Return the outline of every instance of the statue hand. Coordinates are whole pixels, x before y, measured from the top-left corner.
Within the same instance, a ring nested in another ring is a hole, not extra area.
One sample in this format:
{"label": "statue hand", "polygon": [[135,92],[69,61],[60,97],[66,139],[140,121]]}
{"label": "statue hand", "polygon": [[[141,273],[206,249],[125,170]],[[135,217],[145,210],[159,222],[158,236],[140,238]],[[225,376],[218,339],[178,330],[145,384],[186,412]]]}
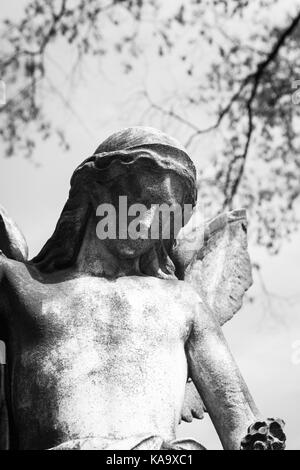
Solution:
{"label": "statue hand", "polygon": [[248,428],[248,433],[245,437],[241,442],[241,450],[284,450],[285,448],[286,434],[282,431],[285,424],[283,420],[270,418],[265,421],[258,421],[256,422]]}

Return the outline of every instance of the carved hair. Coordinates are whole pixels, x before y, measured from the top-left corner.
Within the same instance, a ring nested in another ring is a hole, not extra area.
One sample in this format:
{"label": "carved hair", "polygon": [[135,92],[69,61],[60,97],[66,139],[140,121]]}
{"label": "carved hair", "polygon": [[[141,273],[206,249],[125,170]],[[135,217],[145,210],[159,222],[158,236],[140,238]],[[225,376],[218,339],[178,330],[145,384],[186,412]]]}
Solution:
{"label": "carved hair", "polygon": [[[194,165],[186,153],[180,148],[174,146],[174,140],[157,131],[152,131],[152,144],[142,136],[138,142],[136,136],[145,133],[149,140],[150,128],[132,128],[123,131],[109,138],[97,149],[95,154],[83,162],[75,171],[71,179],[71,185],[69,197],[64,207],[53,234],[39,253],[32,261],[41,271],[50,272],[72,266],[76,261],[82,242],[88,220],[92,210],[90,194],[95,182],[100,183],[100,187],[109,185],[111,181],[120,178],[139,163],[155,172],[172,171],[181,176],[185,190],[184,203],[195,205],[196,199],[196,173]],[[172,251],[175,241],[171,240],[158,241],[154,248],[140,258],[140,268],[142,273],[159,277],[174,277],[175,269],[172,259]],[[128,134],[128,130],[135,131],[135,141],[133,143]],[[133,145],[142,141],[146,144]]]}

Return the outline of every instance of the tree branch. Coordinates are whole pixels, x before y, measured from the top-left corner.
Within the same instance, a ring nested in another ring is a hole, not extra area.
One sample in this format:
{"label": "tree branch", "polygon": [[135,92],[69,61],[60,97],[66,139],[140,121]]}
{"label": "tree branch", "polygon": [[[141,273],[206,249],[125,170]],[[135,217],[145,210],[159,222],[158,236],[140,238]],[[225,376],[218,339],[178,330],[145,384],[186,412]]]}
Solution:
{"label": "tree branch", "polygon": [[[291,22],[289,26],[285,29],[271,49],[264,60],[258,63],[256,71],[246,76],[242,81],[237,91],[233,94],[228,103],[220,112],[216,122],[212,125],[204,129],[200,129],[193,125],[189,127],[195,131],[186,142],[186,146],[190,146],[195,138],[204,133],[209,132],[218,128],[225,117],[231,109],[234,103],[238,101],[242,93],[248,85],[252,83],[252,89],[249,101],[251,105],[255,97],[258,86],[265,71],[268,67],[276,58],[281,48],[284,44],[286,40],[294,31],[299,24],[300,20],[300,11]],[[248,152],[249,143],[247,139],[246,147]],[[173,118],[177,118],[174,114]]]}
{"label": "tree branch", "polygon": [[[255,73],[248,75],[242,83],[240,87],[241,92],[252,79],[253,81],[251,93],[246,103],[246,107],[248,116],[248,127],[245,146],[242,155],[235,156],[229,165],[226,181],[225,188],[224,188],[226,196],[224,201],[223,208],[227,207],[231,208],[234,197],[237,193],[241,181],[244,173],[245,165],[254,128],[253,121],[253,114],[252,105],[255,98],[260,81],[265,71],[271,62],[275,60],[287,37],[290,36],[295,29],[299,25],[300,19],[300,11],[297,16],[293,20],[289,26],[281,35],[264,61],[260,62]],[[234,164],[238,159],[243,159],[237,176],[230,189],[230,193],[228,195],[228,189]],[[224,115],[230,110],[233,104],[238,98],[236,93],[232,98],[227,106],[221,113],[217,122],[223,119]]]}

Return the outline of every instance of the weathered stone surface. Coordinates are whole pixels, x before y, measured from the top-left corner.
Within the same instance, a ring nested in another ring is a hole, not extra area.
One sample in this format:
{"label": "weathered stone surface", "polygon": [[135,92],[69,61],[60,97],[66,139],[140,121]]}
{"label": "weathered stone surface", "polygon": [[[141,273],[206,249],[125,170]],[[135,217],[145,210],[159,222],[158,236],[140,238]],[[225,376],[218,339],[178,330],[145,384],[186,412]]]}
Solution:
{"label": "weathered stone surface", "polygon": [[255,423],[248,428],[248,433],[242,441],[241,444],[241,450],[285,450],[286,436],[283,430],[285,424],[283,420],[277,419],[268,419],[265,421],[259,421]]}

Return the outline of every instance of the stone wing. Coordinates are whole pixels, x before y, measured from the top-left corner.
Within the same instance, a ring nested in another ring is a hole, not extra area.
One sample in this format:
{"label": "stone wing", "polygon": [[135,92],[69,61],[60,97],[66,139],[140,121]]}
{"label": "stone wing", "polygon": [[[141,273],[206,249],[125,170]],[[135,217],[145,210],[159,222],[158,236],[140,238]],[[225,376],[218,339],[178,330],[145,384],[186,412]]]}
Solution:
{"label": "stone wing", "polygon": [[251,264],[247,248],[247,222],[245,210],[236,210],[218,216],[206,224],[204,230],[203,245],[187,268],[185,274],[185,281],[191,283],[214,313],[222,325],[232,318],[235,313],[241,308],[244,295],[252,284]]}
{"label": "stone wing", "polygon": [[[176,256],[184,270],[184,280],[192,284],[222,325],[232,318],[235,313],[241,308],[244,295],[252,283],[251,264],[247,248],[247,222],[245,210],[236,210],[218,216],[204,224],[202,231],[198,239],[193,238],[193,244],[187,242],[186,236],[178,243]],[[193,417],[201,418],[203,414],[203,403],[193,384],[188,382],[186,388],[186,392],[182,415],[182,420],[191,421]],[[192,230],[196,230],[192,223]]]}

